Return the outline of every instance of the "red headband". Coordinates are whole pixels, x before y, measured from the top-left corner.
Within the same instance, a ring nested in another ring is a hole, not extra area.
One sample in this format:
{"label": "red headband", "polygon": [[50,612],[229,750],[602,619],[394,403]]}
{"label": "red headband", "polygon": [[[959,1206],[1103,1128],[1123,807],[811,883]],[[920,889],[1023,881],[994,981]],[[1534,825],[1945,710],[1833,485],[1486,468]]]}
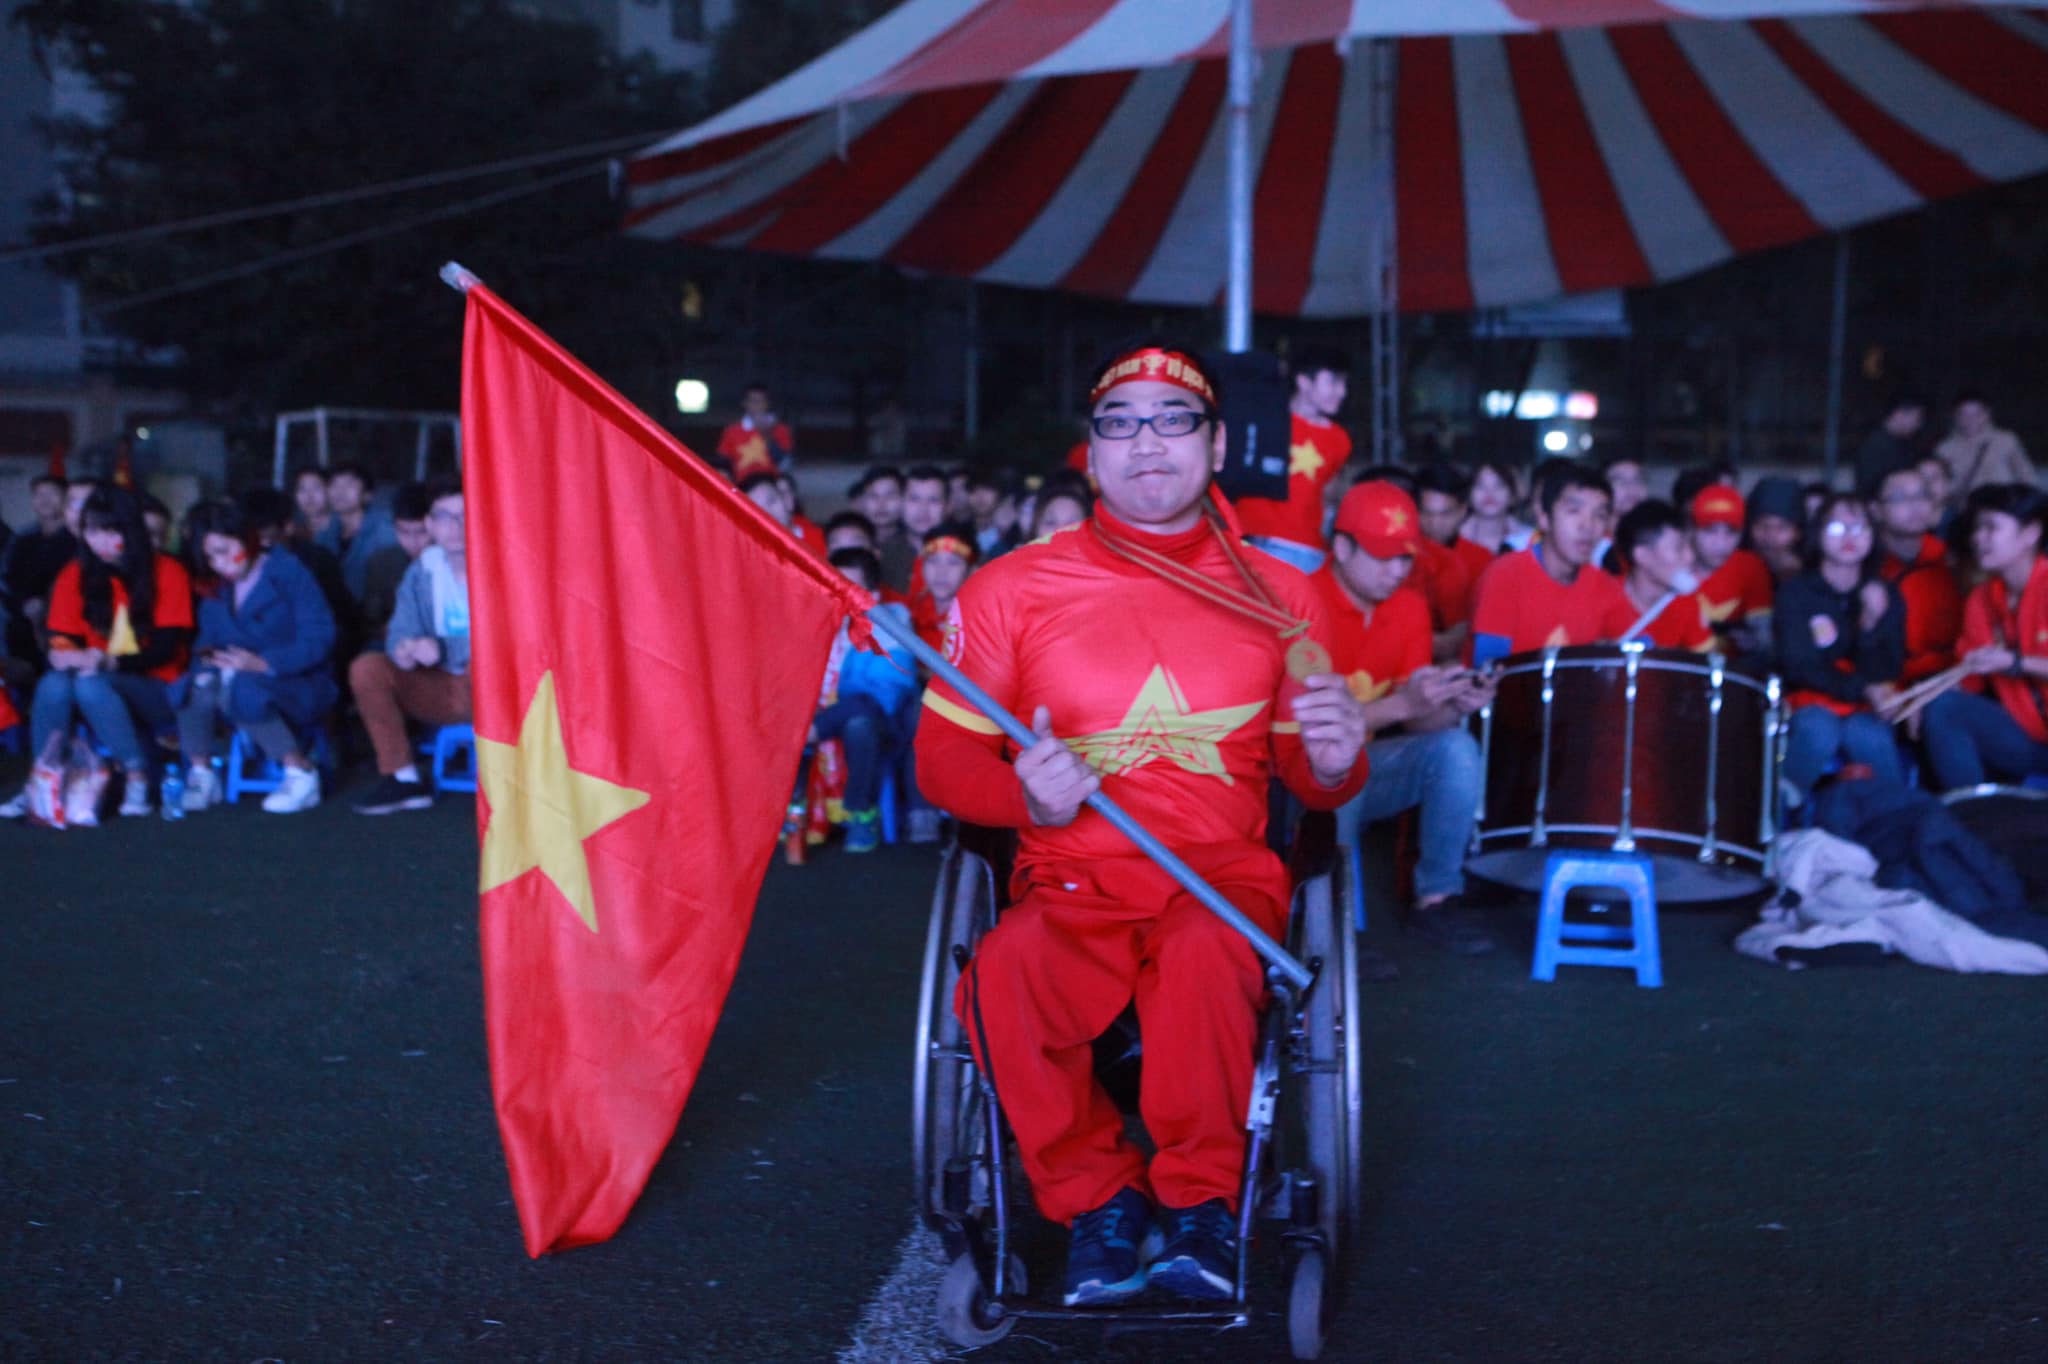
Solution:
{"label": "red headband", "polygon": [[1126,355],[1109,366],[1095,385],[1089,397],[1091,405],[1117,384],[1133,380],[1148,380],[1168,383],[1200,396],[1213,408],[1217,400],[1209,381],[1196,361],[1183,353],[1156,348],[1144,348]]}
{"label": "red headband", "polygon": [[937,536],[924,540],[921,551],[921,557],[943,552],[951,552],[972,563],[978,556],[976,548],[954,536]]}

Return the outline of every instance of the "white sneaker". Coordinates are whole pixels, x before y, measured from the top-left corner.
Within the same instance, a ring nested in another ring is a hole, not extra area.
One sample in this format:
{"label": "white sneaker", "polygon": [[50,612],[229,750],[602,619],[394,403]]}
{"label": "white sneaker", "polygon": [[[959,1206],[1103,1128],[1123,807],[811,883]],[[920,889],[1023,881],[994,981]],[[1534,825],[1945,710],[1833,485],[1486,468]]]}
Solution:
{"label": "white sneaker", "polygon": [[25,786],[24,789],[5,802],[0,804],[0,819],[16,820],[25,818],[28,812],[29,798],[28,790]]}
{"label": "white sneaker", "polygon": [[181,807],[188,812],[202,811],[220,802],[222,798],[222,782],[209,764],[201,763],[193,766],[186,778],[186,785],[181,798]]}
{"label": "white sneaker", "polygon": [[269,813],[296,813],[313,809],[319,804],[321,796],[321,783],[317,770],[286,766],[284,770],[281,786],[263,799],[262,808]]}
{"label": "white sneaker", "polygon": [[125,817],[148,816],[153,810],[149,797],[149,782],[146,774],[132,773],[125,777],[123,797],[118,813]]}

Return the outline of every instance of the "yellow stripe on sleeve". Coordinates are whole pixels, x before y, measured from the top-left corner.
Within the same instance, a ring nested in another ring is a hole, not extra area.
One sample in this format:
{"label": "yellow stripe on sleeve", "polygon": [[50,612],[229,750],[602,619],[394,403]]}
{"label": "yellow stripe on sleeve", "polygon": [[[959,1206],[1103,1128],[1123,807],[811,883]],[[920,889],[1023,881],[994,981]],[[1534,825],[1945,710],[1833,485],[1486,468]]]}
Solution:
{"label": "yellow stripe on sleeve", "polygon": [[938,693],[934,688],[928,687],[924,693],[923,702],[924,706],[956,725],[973,733],[995,736],[1002,732],[996,724],[978,712],[957,703]]}

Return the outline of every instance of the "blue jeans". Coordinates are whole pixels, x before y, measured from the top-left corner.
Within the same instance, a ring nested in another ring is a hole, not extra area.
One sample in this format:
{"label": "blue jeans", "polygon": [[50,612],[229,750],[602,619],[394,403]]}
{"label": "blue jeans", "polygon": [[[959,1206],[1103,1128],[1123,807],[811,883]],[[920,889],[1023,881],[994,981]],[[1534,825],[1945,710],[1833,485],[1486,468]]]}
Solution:
{"label": "blue jeans", "polygon": [[1463,866],[1477,817],[1483,775],[1478,744],[1462,727],[1430,733],[1390,737],[1368,743],[1369,776],[1363,791],[1337,813],[1339,844],[1355,845],[1363,826],[1419,806],[1419,859],[1415,874],[1415,891],[1419,900],[1461,893],[1464,887]]}
{"label": "blue jeans", "polygon": [[884,745],[891,721],[880,705],[870,696],[854,694],[818,711],[813,721],[819,742],[837,738],[842,744],[846,765],[844,808],[850,812],[866,812],[876,810]]}
{"label": "blue jeans", "polygon": [[1898,745],[1890,726],[1867,711],[1838,716],[1821,706],[1808,706],[1796,711],[1790,719],[1783,763],[1783,775],[1804,797],[1838,759],[1844,764],[1869,765],[1878,780],[1901,786],[1907,782]]}
{"label": "blue jeans", "polygon": [[40,756],[51,735],[67,730],[75,710],[82,715],[94,736],[129,770],[144,769],[150,764],[135,722],[139,719],[148,735],[173,724],[166,683],[146,675],[114,672],[78,673],[52,670],[39,680],[30,709],[34,752]]}
{"label": "blue jeans", "polygon": [[1247,536],[1247,542],[1259,548],[1308,574],[1313,574],[1320,569],[1327,556],[1326,550],[1271,536]]}
{"label": "blue jeans", "polygon": [[2017,779],[2048,772],[2048,745],[2031,739],[2000,702],[1987,696],[1951,691],[1930,703],[1924,716],[1923,735],[1925,746],[1939,786],[1945,791],[1975,786],[1997,777]]}

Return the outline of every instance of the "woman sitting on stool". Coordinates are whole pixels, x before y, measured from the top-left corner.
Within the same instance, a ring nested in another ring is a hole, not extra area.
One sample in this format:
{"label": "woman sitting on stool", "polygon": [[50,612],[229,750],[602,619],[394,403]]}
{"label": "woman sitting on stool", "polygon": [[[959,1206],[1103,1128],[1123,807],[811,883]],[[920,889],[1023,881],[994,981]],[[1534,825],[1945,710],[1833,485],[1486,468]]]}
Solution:
{"label": "woman sitting on stool", "polygon": [[[189,576],[176,559],[154,552],[139,499],[126,489],[109,486],[94,490],[81,509],[82,547],[52,584],[46,620],[50,669],[37,684],[30,712],[34,750],[40,757],[52,737],[68,729],[75,711],[126,772],[122,815],[150,813],[148,740],[173,722],[166,687],[183,673],[193,622]],[[20,817],[26,813],[25,792],[0,807],[0,817]]]}
{"label": "woman sitting on stool", "polygon": [[262,803],[266,812],[291,813],[314,808],[321,797],[319,774],[297,736],[322,720],[340,694],[330,666],[336,635],[335,621],[312,574],[291,554],[267,550],[236,505],[214,502],[193,511],[189,538],[218,584],[199,604],[198,665],[173,687],[171,696],[190,773],[182,801],[186,811],[202,810],[221,799],[221,783],[210,765],[218,718],[224,714],[263,755],[283,765],[283,781]]}

